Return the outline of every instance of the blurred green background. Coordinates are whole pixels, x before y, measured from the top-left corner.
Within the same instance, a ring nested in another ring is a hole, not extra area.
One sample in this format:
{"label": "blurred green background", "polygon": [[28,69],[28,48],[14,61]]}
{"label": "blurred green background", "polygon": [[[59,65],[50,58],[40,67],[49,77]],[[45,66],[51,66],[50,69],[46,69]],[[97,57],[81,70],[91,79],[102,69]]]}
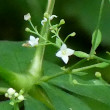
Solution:
{"label": "blurred green background", "polygon": [[[62,28],[60,35],[61,35],[62,39],[64,39],[68,34],[72,32],[76,32],[76,37],[72,38],[69,39],[68,42],[69,47],[74,48],[72,49],[84,51],[89,53],[91,46],[91,36],[96,26],[97,22],[98,16],[101,0],[56,0],[55,6],[53,14],[57,15],[59,19],[55,19],[55,22],[59,22],[60,19],[65,19],[66,23]],[[46,5],[48,0],[0,0],[0,40],[19,41],[26,40],[28,39],[30,34],[25,32],[25,28],[30,26],[29,25],[28,22],[24,21],[24,15],[28,13],[30,13],[32,17],[32,23],[33,21],[34,25],[37,25],[39,32],[41,28],[41,21],[43,17],[43,13],[45,12]],[[105,4],[103,12],[101,24],[100,29],[102,33],[103,37],[102,42],[100,46],[97,50],[97,53],[100,53],[104,58],[106,54],[101,54],[104,53],[110,50],[110,5],[109,0],[105,0]],[[109,69],[106,69],[107,72],[106,72],[108,75],[108,70],[110,71]]]}
{"label": "blurred green background", "polygon": [[[56,0],[56,2],[54,10],[54,15],[55,13],[58,17],[59,15],[57,22],[62,18],[64,18],[66,22],[65,26],[62,27],[62,32],[61,36],[64,37],[70,33],[74,31],[78,34],[77,35],[76,38],[69,40],[75,43],[75,45],[78,44],[80,45],[85,44],[84,46],[90,48],[91,36],[91,35],[95,28],[97,21],[99,10],[101,0]],[[10,40],[19,41],[24,40],[28,38],[26,32],[24,31],[26,26],[29,26],[28,23],[23,20],[23,18],[24,14],[31,13],[33,23],[39,27],[39,31],[41,26],[40,23],[41,19],[42,21],[43,14],[45,10],[47,2],[47,0],[10,0],[12,1],[6,0],[1,0],[0,3],[0,39],[3,40]],[[108,0],[106,0],[102,17],[101,27],[100,28],[102,32],[103,36],[103,38],[101,46],[106,47],[110,47],[110,30],[109,32],[110,24],[110,5]]]}

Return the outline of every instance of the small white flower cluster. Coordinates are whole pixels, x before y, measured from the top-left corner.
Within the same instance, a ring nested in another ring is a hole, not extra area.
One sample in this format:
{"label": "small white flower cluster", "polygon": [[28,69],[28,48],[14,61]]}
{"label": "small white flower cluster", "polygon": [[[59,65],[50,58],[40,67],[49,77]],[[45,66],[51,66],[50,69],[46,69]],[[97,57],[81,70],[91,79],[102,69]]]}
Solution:
{"label": "small white flower cluster", "polygon": [[[44,27],[44,23],[47,22],[47,18],[45,16],[44,18],[41,22],[41,23]],[[53,20],[53,18],[57,18],[57,16],[55,15],[51,15],[49,18],[49,20]]]}
{"label": "small white flower cluster", "polygon": [[[63,43],[63,41],[61,42],[61,39],[59,38],[57,39],[60,39],[61,45],[62,43],[62,46],[60,45],[61,46],[60,49],[56,54],[57,57],[61,58],[64,62],[66,64],[67,64],[69,60],[69,56],[73,55],[74,54],[74,50],[73,50],[69,48],[68,49],[65,43],[65,42],[69,37],[70,36],[75,36],[76,33],[74,32],[69,35],[67,37]],[[28,43],[24,43],[23,46],[27,47],[31,47],[29,46],[33,47],[37,46],[39,43],[39,38],[35,38],[34,36],[30,35],[29,41],[26,42]],[[51,17],[48,13],[44,13],[44,18],[41,22],[41,23],[43,27],[45,23],[49,20],[49,22],[55,18],[57,18],[57,16],[55,15],[51,15]],[[60,23],[56,25],[51,26],[50,24],[51,28],[50,26],[51,32],[53,32],[54,34],[58,33],[55,31],[60,29],[55,29],[57,28],[61,25],[65,23],[64,19],[63,19],[59,21],[61,22]],[[28,14],[24,15],[24,20],[28,21],[32,24],[30,25],[33,25],[31,22],[31,16],[29,12]],[[31,31],[29,28],[26,28],[26,31],[32,32]],[[31,26],[33,27],[35,26]]]}
{"label": "small white flower cluster", "polygon": [[24,96],[22,94],[25,92],[22,90],[21,89],[19,93],[17,93],[13,88],[9,88],[5,94],[5,97],[9,98],[11,100],[10,104],[13,105],[16,103],[22,102],[24,100]]}
{"label": "small white flower cluster", "polygon": [[[39,38],[36,38],[33,36],[31,34],[28,42],[23,44],[22,46],[29,47],[29,46],[33,47],[38,45]],[[31,16],[29,12],[28,14],[24,15],[24,20],[27,21],[31,19]],[[28,28],[25,29],[28,31],[30,31],[30,29]],[[44,20],[44,22],[45,22],[45,21]]]}

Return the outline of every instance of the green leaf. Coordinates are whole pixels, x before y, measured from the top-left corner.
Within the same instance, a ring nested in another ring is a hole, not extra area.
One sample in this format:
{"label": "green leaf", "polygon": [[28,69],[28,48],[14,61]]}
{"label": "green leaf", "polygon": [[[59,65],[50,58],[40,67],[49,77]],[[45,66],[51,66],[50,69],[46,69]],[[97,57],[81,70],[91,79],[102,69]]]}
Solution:
{"label": "green leaf", "polygon": [[0,102],[0,110],[13,110],[13,105],[12,107],[9,103],[9,101],[4,101]]}
{"label": "green leaf", "polygon": [[98,28],[98,30],[96,30],[93,32],[92,39],[92,50],[91,50],[93,53],[94,55],[95,51],[101,42],[102,36],[101,32]]}
{"label": "green leaf", "polygon": [[[61,8],[60,5],[62,2],[63,1],[58,1],[59,5],[57,4],[58,5],[57,8],[58,9],[63,11],[62,14],[62,16],[67,16],[68,18],[71,17],[69,18],[74,18],[78,17],[77,22],[81,22],[80,23],[76,23],[76,25],[74,24],[75,27],[79,25],[79,27],[82,31],[83,28],[87,33],[91,34],[95,27],[96,26],[99,13],[100,3],[102,1],[98,0],[91,1],[89,0],[90,1],[85,0],[81,1],[75,0],[70,0],[69,2],[65,1],[64,0],[63,4]],[[109,12],[110,8],[110,4],[106,1],[104,5],[103,16],[103,18],[101,20],[101,29],[102,29],[101,31],[103,34],[102,46],[104,46],[104,45],[109,47],[110,45],[110,33],[109,29],[110,25],[109,19],[110,20]],[[84,38],[82,35],[83,39],[82,37],[83,40],[85,38],[88,43],[88,37],[91,37],[88,35],[89,36],[85,36],[85,32],[84,34]],[[68,27],[69,29],[67,31],[71,29],[72,25],[73,24],[69,24],[70,28]],[[74,22],[74,19],[72,19],[71,22]],[[87,15],[89,16],[86,16]]]}
{"label": "green leaf", "polygon": [[103,110],[110,110],[110,107],[105,104],[91,98],[83,97],[79,96],[79,98],[81,98],[84,102],[88,104],[89,107],[90,105],[91,110],[100,110],[98,109]]}
{"label": "green leaf", "polygon": [[89,105],[87,105],[81,100],[75,96],[70,95],[70,94],[63,91],[62,90],[55,87],[51,85],[49,85],[45,83],[45,85],[43,82],[42,86],[45,90],[47,92],[48,96],[53,104],[55,108],[55,110],[60,110],[58,109],[63,110],[69,110],[71,108],[73,110],[92,110],[87,106]]}
{"label": "green leaf", "polygon": [[22,73],[27,70],[27,68],[31,62],[32,59],[34,55],[34,52],[35,48],[30,48],[22,47],[23,42],[13,42],[3,41],[5,42],[0,42],[0,52],[1,50],[0,55],[0,66],[8,70],[10,70],[18,73]]}
{"label": "green leaf", "polygon": [[49,75],[47,76],[51,75],[55,75],[57,73],[62,72],[61,67],[55,64],[48,61],[44,61],[43,66],[44,71],[44,75]]}
{"label": "green leaf", "polygon": [[37,100],[29,96],[25,98],[27,99],[24,101],[25,109],[26,110],[49,110],[44,104]]}
{"label": "green leaf", "polygon": [[61,76],[61,77],[51,80],[50,82],[55,85],[59,87],[61,87],[71,92],[84,96],[94,99],[98,101],[106,104],[110,106],[110,86],[108,85],[102,84],[104,85],[100,84],[102,85],[96,85],[92,83],[88,83],[89,81],[80,80],[79,78],[74,76],[73,79],[77,79],[77,80],[79,84],[74,85],[73,83],[69,81],[69,77],[65,76]]}
{"label": "green leaf", "polygon": [[102,63],[101,63],[95,67],[101,68],[104,68],[108,66],[109,66],[109,64],[104,62]]}

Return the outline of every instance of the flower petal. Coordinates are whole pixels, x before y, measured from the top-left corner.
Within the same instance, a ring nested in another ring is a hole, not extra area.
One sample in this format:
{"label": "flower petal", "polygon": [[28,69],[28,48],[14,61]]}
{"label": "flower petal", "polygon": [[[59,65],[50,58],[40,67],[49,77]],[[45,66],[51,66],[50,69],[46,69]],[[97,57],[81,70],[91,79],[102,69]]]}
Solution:
{"label": "flower petal", "polygon": [[70,56],[74,54],[74,50],[73,50],[69,48],[68,47],[66,51],[67,53],[66,52],[67,56]]}
{"label": "flower petal", "polygon": [[30,41],[34,41],[35,39],[35,37],[31,35],[30,37]]}
{"label": "flower petal", "polygon": [[67,64],[69,60],[69,57],[67,56],[62,56],[62,60],[63,60],[65,64]]}
{"label": "flower petal", "polygon": [[47,23],[47,18],[44,17],[44,18],[41,22],[41,23],[43,26],[46,21]]}
{"label": "flower petal", "polygon": [[39,40],[39,38],[37,38],[36,37],[35,42],[38,42]]}
{"label": "flower petal", "polygon": [[57,18],[57,16],[55,15],[53,15],[48,18],[51,20],[54,18]]}
{"label": "flower petal", "polygon": [[56,56],[61,58],[62,56],[62,52],[60,51],[59,50],[56,54]]}
{"label": "flower petal", "polygon": [[66,44],[63,44],[60,49],[63,50],[67,49],[67,48]]}

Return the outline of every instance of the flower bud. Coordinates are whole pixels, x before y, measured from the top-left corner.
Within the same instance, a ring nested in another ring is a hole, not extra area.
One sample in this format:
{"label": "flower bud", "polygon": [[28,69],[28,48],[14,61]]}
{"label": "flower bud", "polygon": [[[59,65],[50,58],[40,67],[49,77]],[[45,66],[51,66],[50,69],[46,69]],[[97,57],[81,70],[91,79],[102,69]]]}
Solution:
{"label": "flower bud", "polygon": [[73,82],[73,84],[78,84],[78,81],[74,79]]}
{"label": "flower bud", "polygon": [[46,12],[45,14],[44,12],[44,17],[47,18],[49,18],[49,14]]}
{"label": "flower bud", "polygon": [[65,20],[63,19],[61,19],[59,25],[61,25],[65,24]]}
{"label": "flower bud", "polygon": [[90,56],[86,53],[81,51],[76,51],[75,50],[74,55],[81,58],[88,58]]}
{"label": "flower bud", "polygon": [[21,89],[19,93],[19,94],[23,94],[25,92]]}
{"label": "flower bud", "polygon": [[30,32],[30,29],[29,28],[25,28],[26,33],[27,32]]}
{"label": "flower bud", "polygon": [[98,79],[99,78],[101,77],[101,73],[100,72],[96,72],[95,75]]}
{"label": "flower bud", "polygon": [[28,14],[24,15],[24,20],[27,21],[31,19],[31,16],[29,12]]}
{"label": "flower bud", "polygon": [[9,88],[7,91],[7,92],[11,97],[11,95],[15,94],[15,90],[13,88]]}
{"label": "flower bud", "polygon": [[18,96],[18,100],[21,101],[25,100],[24,99],[24,97],[25,96],[22,95]]}
{"label": "flower bud", "polygon": [[17,92],[13,95],[16,97],[18,97],[19,94]]}
{"label": "flower bud", "polygon": [[5,97],[9,97],[8,93],[5,93]]}
{"label": "flower bud", "polygon": [[75,32],[71,33],[70,35],[68,35],[73,37],[77,34]]}

